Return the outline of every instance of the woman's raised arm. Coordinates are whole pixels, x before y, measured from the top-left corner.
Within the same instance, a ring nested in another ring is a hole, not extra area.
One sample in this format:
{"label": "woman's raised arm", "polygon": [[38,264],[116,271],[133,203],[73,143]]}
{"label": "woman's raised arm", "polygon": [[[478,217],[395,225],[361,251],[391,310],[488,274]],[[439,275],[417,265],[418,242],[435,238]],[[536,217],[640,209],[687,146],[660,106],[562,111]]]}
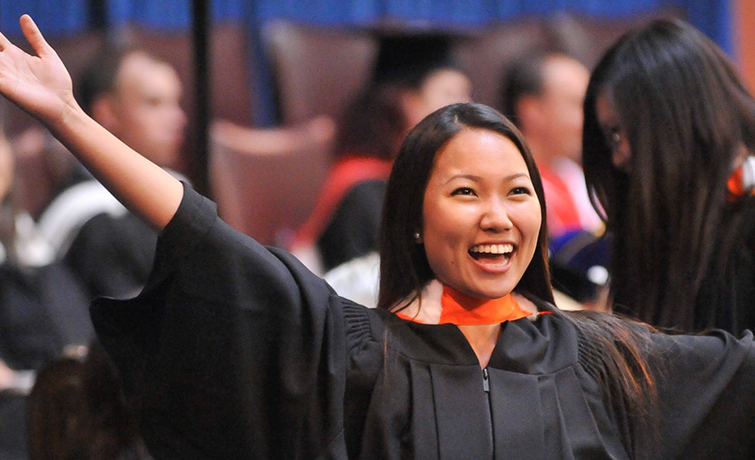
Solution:
{"label": "woman's raised arm", "polygon": [[20,18],[21,29],[37,56],[29,55],[14,45],[0,32],[0,93],[39,120],[129,209],[158,231],[164,228],[176,212],[183,195],[182,185],[169,174],[127,146],[88,116],[74,100],[70,75],[55,51],[47,43],[31,17],[25,15]]}

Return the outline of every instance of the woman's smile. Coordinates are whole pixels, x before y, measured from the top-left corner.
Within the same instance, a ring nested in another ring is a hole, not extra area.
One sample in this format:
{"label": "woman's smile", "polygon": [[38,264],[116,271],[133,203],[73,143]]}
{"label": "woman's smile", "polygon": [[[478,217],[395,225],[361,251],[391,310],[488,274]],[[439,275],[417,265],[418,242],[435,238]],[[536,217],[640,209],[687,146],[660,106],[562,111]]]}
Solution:
{"label": "woman's smile", "polygon": [[509,243],[495,243],[491,244],[481,244],[473,246],[469,251],[470,256],[474,259],[485,269],[493,271],[500,271],[508,269],[509,264],[514,250],[514,245]]}

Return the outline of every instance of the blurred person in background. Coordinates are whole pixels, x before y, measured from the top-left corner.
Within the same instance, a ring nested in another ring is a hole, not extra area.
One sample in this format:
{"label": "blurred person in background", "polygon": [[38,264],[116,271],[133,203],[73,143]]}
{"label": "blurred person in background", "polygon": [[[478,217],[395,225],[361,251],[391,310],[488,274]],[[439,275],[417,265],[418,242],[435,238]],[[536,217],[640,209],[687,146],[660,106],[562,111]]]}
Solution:
{"label": "blurred person in background", "polygon": [[562,53],[551,52],[526,56],[513,63],[504,76],[503,93],[503,113],[515,123],[525,137],[538,164],[543,180],[548,208],[549,233],[551,237],[559,237],[570,231],[581,230],[595,231],[602,228],[602,222],[593,208],[587,193],[582,168],[582,155],[583,105],[590,74],[588,68],[577,60]]}
{"label": "blurred person in background", "polygon": [[94,334],[89,314],[89,302],[67,266],[55,260],[53,250],[40,235],[32,218],[22,206],[23,199],[11,143],[4,135],[2,119],[0,119],[0,458],[12,460],[26,458],[26,428],[25,419],[26,395],[33,385],[37,371],[65,351],[88,343]]}
{"label": "blurred person in background", "polygon": [[55,261],[53,252],[44,239],[39,235],[32,219],[20,205],[14,159],[10,144],[0,131],[0,358],[13,370],[36,370],[49,360],[54,358],[67,347],[85,344],[92,338],[93,332],[88,313],[88,300],[67,265]]}
{"label": "blurred person in background", "polygon": [[[337,124],[333,166],[326,180],[312,214],[298,232],[291,247],[292,251],[311,269],[318,273],[323,273],[358,257],[374,258],[377,250],[377,240],[386,182],[392,163],[403,139],[412,127],[430,113],[446,105],[471,101],[471,82],[462,69],[448,57],[447,40],[437,37],[408,37],[402,35],[383,39],[373,73],[373,81],[357,95],[341,116]],[[350,282],[349,292],[356,297],[357,285]],[[367,285],[374,285],[372,277],[360,270],[367,278]]]}
{"label": "blurred person in background", "polygon": [[593,72],[585,101],[584,162],[587,183],[597,200],[597,206],[604,211],[612,241],[610,293],[615,310],[657,326],[684,331],[698,331],[718,327],[736,334],[755,327],[755,198],[753,194],[753,155],[755,151],[755,100],[743,84],[734,66],[720,49],[702,33],[682,21],[659,20],[628,33],[606,52]]}
{"label": "blurred person in background", "polygon": [[[38,218],[40,229],[62,259],[71,267],[91,298],[99,296],[127,297],[137,294],[145,282],[152,264],[156,237],[144,224],[132,215],[77,163],[72,163],[57,195]],[[178,165],[187,119],[181,107],[182,86],[174,67],[137,46],[102,50],[81,74],[75,89],[85,111],[124,142],[161,167],[172,170]]]}
{"label": "blurred person in background", "polygon": [[326,271],[355,257],[363,255],[377,248],[377,230],[380,222],[385,183],[393,161],[406,131],[406,123],[395,88],[383,86],[370,86],[357,95],[340,117],[337,123],[332,164],[312,212],[296,235],[292,247],[293,252],[303,260],[310,260],[309,265],[317,267],[319,272]]}
{"label": "blurred person in background", "polygon": [[94,340],[80,356],[63,355],[47,364],[41,371],[28,399],[29,460],[152,460],[139,433],[135,415],[125,399],[117,372],[109,357],[98,341]]}
{"label": "blurred person in background", "polygon": [[[587,192],[582,165],[582,135],[584,116],[583,105],[590,74],[588,68],[577,60],[561,52],[545,51],[524,56],[512,62],[503,76],[502,95],[502,112],[510,118],[524,135],[541,172],[547,207],[550,265],[554,287],[587,308],[604,309],[609,258],[608,243],[602,239],[603,223],[593,207]],[[556,300],[560,306],[565,305],[567,299],[560,298]]]}

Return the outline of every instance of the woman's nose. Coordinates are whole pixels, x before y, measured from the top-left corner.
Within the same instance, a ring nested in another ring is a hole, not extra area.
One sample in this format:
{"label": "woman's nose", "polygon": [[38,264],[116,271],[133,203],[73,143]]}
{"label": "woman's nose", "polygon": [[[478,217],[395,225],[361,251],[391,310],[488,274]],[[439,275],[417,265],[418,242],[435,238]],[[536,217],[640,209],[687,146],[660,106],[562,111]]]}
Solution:
{"label": "woman's nose", "polygon": [[486,204],[481,217],[480,224],[481,228],[486,231],[498,232],[507,230],[512,228],[513,224],[509,216],[509,211],[501,199],[489,199]]}

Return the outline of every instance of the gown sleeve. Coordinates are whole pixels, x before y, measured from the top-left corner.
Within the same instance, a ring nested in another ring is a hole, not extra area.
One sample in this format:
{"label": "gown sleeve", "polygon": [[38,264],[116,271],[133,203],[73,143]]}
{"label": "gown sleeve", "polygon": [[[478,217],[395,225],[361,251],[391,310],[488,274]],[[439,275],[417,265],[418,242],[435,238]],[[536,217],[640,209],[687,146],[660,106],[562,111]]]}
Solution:
{"label": "gown sleeve", "polygon": [[653,334],[657,353],[655,359],[660,416],[656,428],[658,439],[647,439],[653,444],[661,447],[660,459],[709,459],[713,458],[744,459],[755,458],[755,351],[752,334],[748,331],[739,339],[725,332],[715,331],[709,334],[700,336],[676,336]]}
{"label": "gown sleeve", "polygon": [[346,458],[343,437],[343,402],[347,351],[342,310],[344,300],[334,295],[325,282],[310,273],[289,253],[262,246],[219,220],[213,203],[185,186],[184,198],[176,215],[159,238],[155,264],[149,282],[138,298],[122,301],[101,298],[91,306],[96,333],[121,372],[126,394],[134,405],[147,445],[155,459],[264,458]]}

